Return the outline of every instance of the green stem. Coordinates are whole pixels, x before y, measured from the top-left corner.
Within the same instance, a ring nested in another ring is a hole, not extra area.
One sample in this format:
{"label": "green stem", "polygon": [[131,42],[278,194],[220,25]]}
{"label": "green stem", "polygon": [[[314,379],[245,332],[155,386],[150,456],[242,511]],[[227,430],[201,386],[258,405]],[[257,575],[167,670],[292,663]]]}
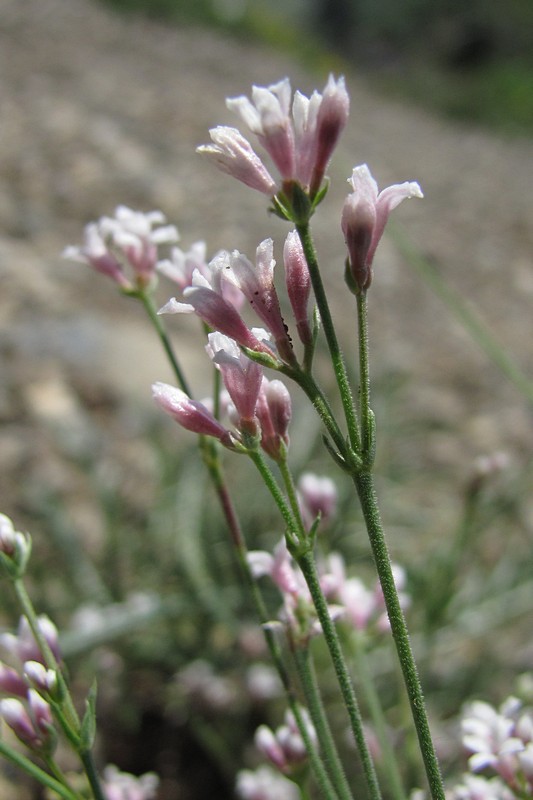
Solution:
{"label": "green stem", "polygon": [[294,658],[300,680],[325,763],[334,783],[338,796],[342,800],[353,800],[353,796],[350,790],[325,711],[319,689],[316,674],[310,653],[309,647],[306,643],[304,646],[296,646],[294,650]]}
{"label": "green stem", "polygon": [[425,702],[404,616],[400,604],[379,512],[371,468],[374,445],[373,415],[369,405],[370,396],[369,353],[366,305],[366,293],[360,293],[357,297],[358,310],[361,413],[364,451],[363,456],[368,469],[353,473],[352,477],[358,494],[390,622],[392,632],[405,683],[431,794],[432,800],[444,800],[444,790],[438,762],[429,727]]}
{"label": "green stem", "polygon": [[102,789],[98,774],[96,770],[93,757],[91,751],[87,750],[82,750],[79,754],[82,762],[95,800],[107,800]]}
{"label": "green stem", "polygon": [[322,323],[332,362],[348,428],[351,447],[354,452],[359,452],[360,446],[357,419],[345,363],[341,352],[331,314],[318,263],[309,223],[296,225],[309,269],[312,284],[316,302]]}
{"label": "green stem", "polygon": [[136,295],[141,301],[146,311],[153,326],[156,331],[171,365],[179,386],[187,395],[192,396],[189,386],[180,366],[169,338],[163,325],[160,317],[157,313],[157,309],[150,290],[140,290]]}
{"label": "green stem", "polygon": [[31,600],[27,592],[22,579],[18,578],[13,583],[16,595],[23,613],[27,619],[32,633],[44,659],[46,667],[55,671],[60,689],[61,703],[68,727],[77,734],[80,728],[80,721],[74,705],[60,666],[50,646],[41,631],[36,613]]}
{"label": "green stem", "polygon": [[29,759],[16,751],[0,739],[0,754],[5,758],[10,761],[37,781],[54,792],[64,800],[79,800],[79,796],[75,793],[67,786],[61,783],[42,769],[36,765]]}
{"label": "green stem", "polygon": [[374,419],[370,404],[370,382],[368,332],[366,292],[360,292],[357,296],[358,326],[359,336],[359,394],[361,429],[362,451],[363,460],[368,466],[372,466],[375,446]]}
{"label": "green stem", "polygon": [[369,667],[363,636],[360,631],[355,631],[352,638],[355,672],[362,689],[364,698],[369,711],[379,744],[381,752],[380,760],[388,780],[391,796],[395,800],[406,800],[406,796],[404,791],[396,757],[388,735],[386,722],[381,702],[372,676]]}
{"label": "green stem", "polygon": [[75,708],[73,701],[61,668],[53,652],[40,629],[36,613],[30,598],[21,579],[16,579],[14,583],[15,591],[23,612],[27,619],[37,644],[43,656],[46,666],[56,672],[61,700],[54,704],[54,713],[70,743],[79,756],[84,766],[95,800],[105,800],[90,752],[80,749],[80,720]]}
{"label": "green stem", "polygon": [[416,729],[431,794],[432,800],[445,800],[441,774],[429,727],[425,702],[404,616],[400,604],[395,584],[389,555],[380,518],[372,473],[364,472],[353,477],[358,494],[390,622],[393,637],[398,655]]}
{"label": "green stem", "polygon": [[[232,544],[242,573],[249,589],[271,658],[280,678],[291,710],[307,750],[312,771],[324,797],[328,800],[337,800],[337,796],[320,756],[310,737],[292,686],[290,677],[284,663],[280,646],[270,625],[270,618],[260,589],[251,571],[247,558],[248,552],[237,515],[223,475],[214,442],[210,459],[204,459],[217,494],[230,534]],[[204,439],[204,447],[207,448],[208,444]]]}

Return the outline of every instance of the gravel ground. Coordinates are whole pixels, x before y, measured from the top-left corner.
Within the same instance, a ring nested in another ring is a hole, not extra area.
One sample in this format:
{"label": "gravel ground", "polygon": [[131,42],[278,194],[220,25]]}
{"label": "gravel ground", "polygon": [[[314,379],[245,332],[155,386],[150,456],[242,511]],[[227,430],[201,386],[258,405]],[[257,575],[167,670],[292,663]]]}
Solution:
{"label": "gravel ground", "polygon": [[[171,28],[142,20],[124,19],[87,0],[2,0],[0,7],[0,61],[2,112],[0,122],[0,359],[0,497],[2,510],[23,521],[39,491],[53,488],[90,528],[95,516],[84,503],[85,479],[68,465],[72,454],[91,445],[95,413],[104,439],[117,435],[126,473],[133,463],[143,479],[142,452],[129,442],[132,408],[149,409],[149,383],[171,377],[156,345],[146,336],[139,309],[116,295],[111,284],[58,257],[66,244],[79,242],[83,224],[122,203],[144,209],[161,208],[180,229],[183,246],[205,237],[211,253],[224,246],[251,254],[260,240],[274,234],[279,255],[285,226],[265,214],[263,198],[219,174],[193,153],[211,125],[235,122],[224,106],[224,97],[247,92],[251,83],[267,84],[287,74],[305,92],[324,85],[326,75],[310,76],[287,56],[203,30]],[[533,144],[524,140],[508,141],[476,129],[458,126],[372,94],[355,75],[347,75],[353,114],[331,171],[332,188],[315,225],[316,238],[347,342],[353,334],[353,305],[342,284],[343,245],[338,217],[353,165],[367,161],[381,185],[416,178],[424,188],[425,200],[404,204],[394,215],[420,251],[467,301],[526,373],[533,375],[531,355]],[[531,413],[526,401],[484,354],[402,257],[393,240],[387,236],[378,252],[370,318],[376,375],[385,384],[392,373],[405,380],[394,416],[408,432],[411,421],[422,421],[415,436],[391,434],[387,418],[381,420],[387,444],[379,458],[407,459],[417,479],[400,501],[407,506],[418,501],[445,519],[455,511],[446,493],[463,479],[474,456],[504,449],[519,468],[531,459]],[[194,368],[191,328],[183,327],[182,356],[186,367]],[[428,468],[449,477],[444,483],[427,478]],[[376,400],[378,411],[389,408],[384,398]]]}

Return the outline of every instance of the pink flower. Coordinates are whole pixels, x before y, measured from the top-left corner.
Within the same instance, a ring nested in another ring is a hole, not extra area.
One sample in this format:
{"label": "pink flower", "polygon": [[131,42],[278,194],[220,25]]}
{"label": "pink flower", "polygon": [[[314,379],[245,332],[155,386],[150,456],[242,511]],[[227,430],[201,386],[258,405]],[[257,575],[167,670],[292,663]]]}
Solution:
{"label": "pink flower", "polygon": [[262,367],[245,356],[241,351],[237,343],[232,339],[218,332],[214,332],[208,335],[209,344],[206,349],[213,362],[215,363],[222,373],[224,384],[234,404],[240,419],[240,425],[250,423],[255,420],[255,410],[263,376]]}
{"label": "pink flower", "polygon": [[241,800],[298,800],[301,796],[299,790],[295,784],[268,766],[263,766],[254,771],[248,770],[241,770],[237,776],[236,793]]}
{"label": "pink flower", "polygon": [[102,217],[99,223],[99,229],[104,237],[109,237],[114,245],[124,256],[132,268],[140,286],[147,286],[154,274],[158,258],[157,245],[175,242],[179,239],[177,229],[172,225],[162,225],[167,221],[162,212],[157,210],[146,213],[133,210],[125,206],[121,205],[116,208],[114,217]]}
{"label": "pink flower", "polygon": [[276,193],[276,184],[261,160],[252,148],[250,144],[240,133],[237,129],[225,126],[219,126],[209,131],[213,144],[198,146],[197,152],[205,155],[213,161],[224,172],[234,177],[246,185],[263,193],[270,197]]}
{"label": "pink flower", "polygon": [[297,485],[299,501],[305,523],[310,527],[319,515],[322,523],[327,524],[334,516],[336,511],[337,497],[337,489],[335,483],[329,478],[325,476],[318,476],[312,473],[303,473],[300,478]]}
{"label": "pink flower", "polygon": [[[22,663],[29,661],[35,661],[45,664],[45,660],[35,640],[27,618],[23,616],[20,619],[17,634],[6,633],[0,636],[0,643]],[[38,626],[41,633],[47,642],[57,660],[60,660],[58,633],[57,628],[47,615],[40,615],[37,619]]]}
{"label": "pink flower", "polygon": [[391,211],[405,199],[413,197],[424,197],[417,182],[407,182],[391,186],[378,193],[378,186],[371,174],[367,165],[363,165],[354,168],[352,176],[349,180],[353,188],[353,192],[347,196],[343,207],[341,223],[349,254],[350,273],[346,276],[356,291],[365,291],[369,288],[372,278],[372,264],[375,252],[382,235]]}
{"label": "pink flower", "polygon": [[189,302],[181,304],[173,297],[159,310],[158,314],[195,313],[208,325],[215,330],[234,340],[240,345],[252,350],[273,356],[272,350],[249,329],[233,304],[224,297],[224,289],[225,277],[224,267],[230,255],[224,252],[215,257],[210,264],[210,273],[208,278],[204,277],[198,270],[194,270],[191,285],[184,289],[184,298]]}
{"label": "pink flower", "polygon": [[287,361],[292,361],[294,357],[290,338],[282,316],[278,297],[274,284],[274,273],[275,261],[273,257],[273,239],[266,239],[258,245],[256,252],[256,262],[255,266],[243,255],[237,251],[233,251],[228,257],[224,270],[224,277],[240,289],[258,316],[271,332],[281,357]]}
{"label": "pink flower", "polygon": [[[134,287],[124,272],[124,265],[128,264],[132,268],[137,288],[143,288],[149,284],[154,275],[158,257],[157,245],[178,241],[178,230],[172,225],[163,225],[165,218],[161,211],[139,212],[122,205],[116,208],[114,217],[105,216],[85,227],[83,245],[78,247],[70,246],[63,251],[63,257],[87,264],[97,271],[110,276],[124,291],[131,291]],[[122,255],[123,261],[118,257]]]}
{"label": "pink flower", "polygon": [[[273,731],[267,725],[261,725],[256,731],[254,738],[255,744],[259,751],[265,755],[280,771],[289,774],[294,767],[300,766],[307,756],[307,751],[292,711],[286,711],[284,724]],[[301,715],[311,741],[316,744],[316,733],[313,725],[305,709],[301,709]]]}
{"label": "pink flower", "polygon": [[173,247],[170,252],[170,258],[161,260],[157,262],[157,271],[178,285],[182,290],[191,284],[194,271],[198,270],[202,275],[207,276],[209,270],[206,260],[206,244],[203,240],[194,243],[187,252],[178,247]]}
{"label": "pink flower", "polygon": [[294,132],[290,115],[291,88],[289,79],[285,78],[279,82],[266,87],[252,86],[252,102],[244,96],[227,99],[226,104],[229,109],[238,113],[246,125],[256,134],[276,165],[283,179],[287,180],[293,178],[295,165]]}
{"label": "pink flower", "polygon": [[113,765],[108,765],[103,772],[103,784],[107,800],[155,800],[159,780],[155,773],[147,773],[139,777],[120,771]]}
{"label": "pink flower", "polygon": [[297,91],[291,104],[292,91],[288,77],[267,87],[252,86],[252,100],[244,96],[226,99],[227,107],[238,113],[242,120],[257,137],[273,160],[284,182],[296,181],[314,197],[320,187],[327,166],[340,135],[347,122],[349,110],[349,99],[342,77],[336,82],[331,74],[322,96],[316,90],[309,99]]}
{"label": "pink flower", "polygon": [[190,398],[187,394],[178,388],[161,382],[153,383],[152,390],[154,400],[163,410],[171,416],[184,428],[197,434],[214,437],[226,446],[231,448],[233,444],[230,432],[219,423],[203,404]]}

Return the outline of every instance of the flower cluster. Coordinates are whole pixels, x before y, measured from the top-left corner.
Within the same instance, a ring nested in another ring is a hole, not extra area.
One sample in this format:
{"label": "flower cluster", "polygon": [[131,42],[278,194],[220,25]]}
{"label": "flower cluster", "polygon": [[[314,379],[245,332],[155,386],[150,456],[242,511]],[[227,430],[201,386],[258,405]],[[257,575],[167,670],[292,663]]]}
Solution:
{"label": "flower cluster", "polygon": [[156,796],[159,779],[154,773],[147,773],[138,777],[121,771],[113,765],[107,765],[103,772],[103,787],[105,791],[106,800],[153,800]]}
{"label": "flower cluster", "polygon": [[[347,121],[349,113],[349,99],[342,76],[337,82],[331,74],[322,95],[315,90],[310,98],[296,91],[291,104],[292,92],[288,77],[268,87],[252,87],[252,100],[242,96],[226,100],[229,109],[236,112],[269,154],[281,177],[284,188],[295,182],[313,197],[319,190],[332,154]],[[213,144],[200,146],[197,150],[212,159],[219,168],[251,187],[272,197],[280,188],[250,144],[236,128],[219,126],[209,131]]]}
{"label": "flower cluster", "polygon": [[[254,739],[257,749],[270,760],[273,765],[283,773],[289,775],[307,759],[307,750],[293,713],[289,710],[285,714],[284,724],[280,726],[274,731],[266,725],[261,725],[256,731]],[[308,714],[305,709],[301,709],[302,718],[309,737],[313,745],[317,744],[316,732]]]}
{"label": "flower cluster", "polygon": [[[474,701],[466,707],[461,724],[463,736],[463,744],[469,755],[468,764],[470,771],[475,774],[465,776],[463,785],[455,789],[451,800],[473,800],[497,797],[500,800],[511,800],[533,795],[533,713],[531,709],[523,708],[521,703],[516,697],[509,697],[497,710],[484,701]],[[476,774],[486,770],[493,773],[496,777],[486,778]]]}
{"label": "flower cluster", "polygon": [[[47,699],[54,697],[57,687],[57,673],[52,669],[47,669],[44,664],[44,658],[33,635],[26,617],[21,617],[17,634],[4,633],[0,638],[0,645],[15,666],[11,666],[0,660],[0,692],[6,696],[0,703],[0,715],[15,734],[24,744],[35,752],[48,753],[52,752],[55,746],[57,737],[54,731],[51,707]],[[42,616],[38,618],[39,629],[53,652],[59,658],[57,629],[48,617]]]}
{"label": "flower cluster", "polygon": [[255,770],[242,770],[238,773],[236,789],[238,797],[242,800],[298,800],[301,796],[297,786],[270,766],[262,766]]}
{"label": "flower cluster", "polygon": [[[174,225],[164,225],[166,218],[160,210],[144,213],[122,205],[117,207],[114,217],[103,216],[96,222],[89,223],[85,228],[83,245],[79,246],[69,246],[63,252],[63,257],[86,264],[96,271],[108,276],[117,283],[122,290],[130,292],[147,287],[153,280],[158,260],[158,244],[175,243],[178,239],[178,232]],[[126,274],[129,268],[132,279]]]}

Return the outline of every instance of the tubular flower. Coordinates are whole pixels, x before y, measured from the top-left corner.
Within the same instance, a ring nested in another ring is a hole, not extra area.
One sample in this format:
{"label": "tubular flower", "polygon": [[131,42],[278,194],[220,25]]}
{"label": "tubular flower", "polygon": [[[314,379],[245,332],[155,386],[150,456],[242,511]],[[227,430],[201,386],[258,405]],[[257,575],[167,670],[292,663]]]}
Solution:
{"label": "tubular flower", "polygon": [[423,194],[417,182],[409,182],[393,185],[378,193],[378,187],[367,165],[364,164],[354,168],[352,176],[349,180],[354,191],[346,197],[342,212],[341,224],[349,254],[349,272],[347,278],[349,285],[357,291],[365,291],[369,288],[372,278],[372,264],[375,252],[382,235],[391,211],[405,199],[413,197],[423,198]]}
{"label": "tubular flower", "polygon": [[97,223],[93,222],[85,226],[83,244],[79,246],[69,246],[64,249],[62,254],[64,258],[86,264],[96,271],[108,276],[118,284],[123,290],[131,290],[132,286],[125,274],[122,265],[116,257],[109,249],[104,237],[100,231]]}
{"label": "tubular flower", "polygon": [[256,263],[255,267],[246,257],[237,251],[233,251],[227,258],[226,264],[221,263],[225,278],[239,288],[258,316],[271,332],[279,353],[282,358],[290,363],[294,358],[291,341],[284,321],[282,316],[278,297],[274,284],[274,273],[275,261],[273,257],[273,239],[266,239],[258,245],[256,252]]}
{"label": "tubular flower", "polygon": [[263,375],[262,367],[245,356],[235,341],[217,331],[208,335],[209,343],[206,348],[211,359],[221,371],[224,383],[239,416],[239,427],[243,426],[255,433],[255,422],[255,412]]}
{"label": "tubular flower", "polygon": [[226,446],[231,448],[233,444],[230,432],[220,424],[207,408],[201,403],[190,398],[187,394],[176,387],[160,382],[155,382],[152,387],[153,398],[158,405],[184,428],[197,434],[214,437]]}
{"label": "tubular flower", "polygon": [[209,158],[224,172],[234,177],[246,185],[263,193],[270,197],[276,193],[276,184],[263,163],[250,144],[240,133],[237,129],[225,126],[218,126],[208,131],[212,140],[212,144],[202,145],[197,148],[197,152],[205,155]]}
{"label": "tubular flower", "polygon": [[257,352],[273,355],[272,350],[249,329],[232,303],[223,297],[222,278],[222,272],[217,266],[222,254],[211,262],[211,281],[207,279],[197,270],[193,271],[192,284],[184,290],[184,298],[190,302],[180,303],[174,297],[170,300],[159,310],[158,314],[196,313],[207,325],[234,340],[240,345]]}

